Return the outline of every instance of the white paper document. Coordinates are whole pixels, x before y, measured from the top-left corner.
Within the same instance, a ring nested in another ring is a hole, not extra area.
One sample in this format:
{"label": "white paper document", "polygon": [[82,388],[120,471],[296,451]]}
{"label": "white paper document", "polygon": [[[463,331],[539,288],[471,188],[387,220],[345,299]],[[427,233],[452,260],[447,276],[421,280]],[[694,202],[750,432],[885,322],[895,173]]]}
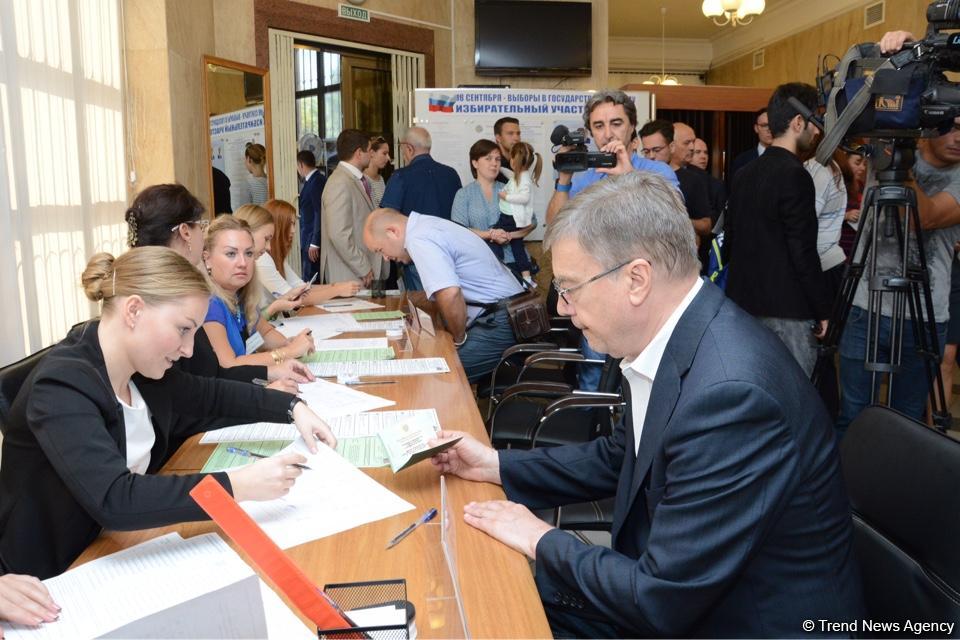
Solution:
{"label": "white paper document", "polygon": [[354,298],[348,298],[346,299],[334,299],[319,305],[318,306],[326,311],[334,313],[360,311],[367,310],[384,308],[384,305]]}
{"label": "white paper document", "polygon": [[[337,417],[355,414],[376,409],[395,405],[394,401],[359,391],[350,387],[323,380],[316,380],[316,382],[301,384],[299,394],[314,412],[329,423]],[[261,422],[228,427],[207,432],[202,436],[200,444],[210,444],[224,442],[242,442],[276,440],[293,440],[300,434],[295,425],[291,424]]]}
{"label": "white paper document", "polygon": [[349,329],[349,331],[360,332],[374,332],[396,330],[402,330],[404,322],[401,318],[394,320],[388,320],[366,321],[359,322],[355,321],[357,326],[354,328]]}
{"label": "white paper document", "polygon": [[287,495],[279,499],[263,502],[242,502],[241,506],[281,548],[287,548],[354,528],[361,525],[411,510],[413,506],[372,479],[324,444],[318,443],[319,453],[311,455],[300,438],[281,453],[295,452],[305,456],[310,469],[303,472]]}
{"label": "white paper document", "polygon": [[[384,292],[387,297],[400,297],[402,293],[400,289],[388,289],[384,291]],[[356,297],[372,297],[372,293],[370,289],[361,289],[357,292]]]}
{"label": "white paper document", "polygon": [[233,426],[206,432],[200,440],[200,444],[215,444],[225,442],[288,441],[298,438],[299,432],[294,424],[260,422]]}
{"label": "white paper document", "polygon": [[311,631],[264,581],[260,580],[261,595],[266,619],[267,635],[269,640],[316,640],[317,634]]}
{"label": "white paper document", "polygon": [[319,315],[303,315],[285,319],[276,325],[277,330],[288,339],[294,337],[307,328],[312,332],[312,336],[315,341],[330,338],[345,332],[357,330],[358,324],[350,314],[321,314]]}
{"label": "white paper document", "polygon": [[385,428],[412,419],[432,425],[435,431],[440,431],[440,423],[435,409],[428,409],[392,411],[383,411],[339,417],[329,421],[329,425],[334,434],[338,439],[359,437],[376,436]]}
{"label": "white paper document", "polygon": [[183,625],[191,623],[174,609],[219,591],[221,595],[215,602],[205,597],[205,605],[213,607],[203,629],[196,629],[194,635],[225,637],[250,637],[251,631],[262,636],[266,629],[263,610],[256,584],[242,592],[229,588],[255,576],[252,570],[215,532],[184,540],[178,533],[171,533],[93,561],[44,581],[53,598],[62,608],[59,620],[34,628],[2,623],[6,639],[65,639],[76,640],[105,636],[150,616],[150,635],[189,638],[191,629]]}
{"label": "white paper document", "polygon": [[368,376],[400,376],[445,373],[451,371],[444,358],[413,358],[376,361],[313,363],[307,365],[316,377],[336,377],[341,374],[361,377]]}
{"label": "white paper document", "polygon": [[386,337],[378,338],[335,339],[329,340],[315,340],[315,351],[321,351],[357,350],[360,349],[385,349],[389,347],[388,341]]}

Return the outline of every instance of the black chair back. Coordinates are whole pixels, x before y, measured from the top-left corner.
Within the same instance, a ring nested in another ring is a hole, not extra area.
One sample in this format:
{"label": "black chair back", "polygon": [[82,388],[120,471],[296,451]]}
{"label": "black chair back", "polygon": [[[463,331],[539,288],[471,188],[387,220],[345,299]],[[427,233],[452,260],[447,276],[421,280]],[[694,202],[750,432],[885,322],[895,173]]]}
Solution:
{"label": "black chair back", "polygon": [[16,397],[26,380],[40,361],[51,347],[47,347],[27,357],[0,369],[0,434],[5,434],[10,410]]}
{"label": "black chair back", "polygon": [[[897,412],[883,407],[870,407],[863,411],[850,426],[840,446],[843,472],[853,511],[854,523],[854,544],[863,580],[868,619],[901,623],[898,636],[907,635],[902,628],[904,620],[960,623],[960,443]],[[956,624],[953,633],[960,633],[960,624]]]}

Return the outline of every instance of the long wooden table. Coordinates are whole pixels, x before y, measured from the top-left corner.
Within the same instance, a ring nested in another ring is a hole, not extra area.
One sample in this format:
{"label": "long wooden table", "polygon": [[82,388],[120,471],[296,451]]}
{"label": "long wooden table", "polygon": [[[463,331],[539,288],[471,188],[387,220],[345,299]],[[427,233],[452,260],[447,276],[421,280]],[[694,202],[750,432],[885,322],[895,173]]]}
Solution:
{"label": "long wooden table", "polygon": [[[444,566],[436,561],[437,549],[427,542],[431,537],[420,530],[392,550],[384,549],[388,540],[431,507],[440,507],[439,473],[427,462],[394,475],[388,467],[364,470],[373,478],[415,506],[415,510],[286,550],[289,555],[319,586],[326,584],[402,577],[407,580],[408,598],[417,608],[417,627],[421,638],[444,637],[452,626],[437,612],[432,621],[430,601]],[[469,502],[505,498],[500,486],[470,482],[448,476],[446,482],[456,542],[457,567],[468,633],[476,638],[548,638],[552,636],[526,558],[463,522],[463,506]],[[393,384],[363,386],[360,390],[396,401],[396,405],[385,410],[436,408],[442,427],[468,432],[482,441],[489,442],[476,403],[449,334],[439,330],[436,336],[411,336],[412,351],[397,354],[398,358],[445,357],[451,373],[401,377]],[[132,532],[104,532],[76,562],[75,566],[175,530],[185,537],[219,530],[210,521]],[[214,449],[214,445],[200,445],[198,435],[186,442],[164,467],[164,473],[198,472]],[[396,309],[396,297],[377,301]],[[349,334],[342,337],[371,337],[379,334]]]}

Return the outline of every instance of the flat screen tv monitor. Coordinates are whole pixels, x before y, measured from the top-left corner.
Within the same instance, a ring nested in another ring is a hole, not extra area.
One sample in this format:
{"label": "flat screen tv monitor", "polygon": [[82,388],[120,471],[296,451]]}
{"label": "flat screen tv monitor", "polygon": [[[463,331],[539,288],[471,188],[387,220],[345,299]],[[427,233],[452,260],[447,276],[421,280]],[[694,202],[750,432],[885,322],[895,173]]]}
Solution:
{"label": "flat screen tv monitor", "polygon": [[536,75],[563,76],[589,76],[591,72],[591,4],[587,2],[566,2],[519,0],[475,0],[475,66],[477,75],[487,76]]}

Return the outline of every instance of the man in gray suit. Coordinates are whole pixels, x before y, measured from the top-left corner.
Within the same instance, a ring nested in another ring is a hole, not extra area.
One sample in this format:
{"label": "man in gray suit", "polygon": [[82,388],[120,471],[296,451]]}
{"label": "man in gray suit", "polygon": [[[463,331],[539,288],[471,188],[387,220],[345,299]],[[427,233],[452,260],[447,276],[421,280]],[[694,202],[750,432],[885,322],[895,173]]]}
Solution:
{"label": "man in gray suit", "polygon": [[322,282],[331,283],[349,280],[361,280],[366,288],[373,280],[386,278],[387,266],[380,256],[366,248],[363,243],[363,228],[367,217],[374,208],[369,184],[363,172],[370,160],[369,135],[356,129],[345,129],[337,138],[337,152],[340,162],[328,179],[322,195],[322,225],[319,272]]}

